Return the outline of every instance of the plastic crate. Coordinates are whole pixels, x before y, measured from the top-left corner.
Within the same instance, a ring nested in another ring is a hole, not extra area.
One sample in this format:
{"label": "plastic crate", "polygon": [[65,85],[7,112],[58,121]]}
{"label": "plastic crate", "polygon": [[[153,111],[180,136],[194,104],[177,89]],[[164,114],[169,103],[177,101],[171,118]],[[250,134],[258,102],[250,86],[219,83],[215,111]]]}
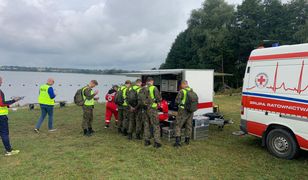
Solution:
{"label": "plastic crate", "polygon": [[[175,138],[175,129],[171,129],[168,127],[163,127],[162,130],[162,136],[163,138],[168,140],[169,141],[170,141]],[[181,132],[182,136],[184,134],[185,130],[186,129],[182,129]]]}
{"label": "plastic crate", "polygon": [[206,139],[208,138],[209,126],[208,124],[207,126],[195,127],[193,127],[193,140],[201,140]]}
{"label": "plastic crate", "polygon": [[209,117],[203,116],[194,116],[193,119],[193,127],[198,127],[209,126]]}

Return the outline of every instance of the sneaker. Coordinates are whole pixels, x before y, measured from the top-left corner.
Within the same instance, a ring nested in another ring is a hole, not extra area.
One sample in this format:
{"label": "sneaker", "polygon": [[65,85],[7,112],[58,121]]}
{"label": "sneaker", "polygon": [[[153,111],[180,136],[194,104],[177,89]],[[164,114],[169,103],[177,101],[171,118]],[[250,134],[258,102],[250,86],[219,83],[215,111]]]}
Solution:
{"label": "sneaker", "polygon": [[39,129],[34,129],[34,132],[39,133]]}
{"label": "sneaker", "polygon": [[50,129],[47,131],[52,132],[54,132],[58,130],[56,129]]}
{"label": "sneaker", "polygon": [[108,129],[109,127],[109,125],[105,125],[105,129]]}
{"label": "sneaker", "polygon": [[20,150],[11,150],[9,153],[8,150],[5,154],[5,156],[10,156],[19,154]]}

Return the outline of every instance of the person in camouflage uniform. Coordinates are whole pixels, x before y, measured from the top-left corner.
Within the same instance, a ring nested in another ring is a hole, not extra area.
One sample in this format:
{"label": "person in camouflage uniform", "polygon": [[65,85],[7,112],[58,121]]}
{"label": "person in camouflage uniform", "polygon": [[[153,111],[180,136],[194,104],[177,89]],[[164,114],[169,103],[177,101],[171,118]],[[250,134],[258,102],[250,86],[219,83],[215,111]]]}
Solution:
{"label": "person in camouflage uniform", "polygon": [[131,85],[131,81],[130,80],[126,80],[125,83],[125,85],[120,87],[119,90],[120,91],[122,92],[122,95],[124,99],[124,103],[123,104],[119,104],[118,107],[119,124],[118,125],[118,132],[121,133],[125,136],[127,136],[128,124],[128,115],[129,109],[126,97],[127,97],[127,92]]}
{"label": "person in camouflage uniform", "polygon": [[176,127],[175,132],[176,138],[174,146],[176,147],[180,147],[181,145],[181,130],[184,125],[185,125],[185,143],[188,145],[190,141],[190,139],[192,132],[192,126],[193,114],[192,112],[188,112],[185,108],[185,104],[187,99],[187,92],[193,90],[188,86],[188,82],[184,80],[184,81],[181,82],[181,89],[178,94],[175,101],[176,105],[178,105],[178,113],[176,119]]}
{"label": "person in camouflage uniform", "polygon": [[[137,113],[137,118],[140,124],[140,136],[145,136],[150,137],[150,133],[149,135],[146,135],[147,132],[151,132],[145,130],[145,123],[150,122],[148,121],[147,110],[147,97],[148,91],[147,86],[143,86],[140,90],[138,94],[138,109],[139,109]],[[148,126],[149,128],[149,125]]]}
{"label": "person in camouflage uniform", "polygon": [[148,92],[147,99],[148,103],[147,110],[147,120],[144,125],[145,127],[145,146],[149,146],[151,144],[150,139],[150,125],[152,125],[154,130],[154,147],[156,148],[160,148],[162,145],[160,139],[161,134],[160,123],[158,117],[158,103],[161,102],[162,99],[159,91],[155,85],[154,87],[154,79],[150,77],[147,80],[147,94]]}
{"label": "person in camouflage uniform", "polygon": [[98,97],[94,97],[98,94],[98,91],[93,92],[92,88],[96,87],[98,84],[99,83],[95,80],[92,80],[88,85],[83,88],[83,96],[85,100],[85,102],[83,106],[82,105],[83,115],[82,127],[84,131],[84,135],[87,136],[91,136],[94,132],[93,128],[92,127],[93,117],[94,101],[99,99]]}
{"label": "person in camouflage uniform", "polygon": [[128,94],[128,99],[129,109],[128,116],[129,122],[128,135],[128,139],[131,140],[132,140],[132,136],[135,130],[136,135],[136,139],[140,139],[139,140],[141,139],[140,133],[141,135],[141,122],[138,116],[140,109],[138,102],[138,95],[141,89],[142,82],[141,79],[137,79],[135,83],[136,84],[131,87],[130,88]]}

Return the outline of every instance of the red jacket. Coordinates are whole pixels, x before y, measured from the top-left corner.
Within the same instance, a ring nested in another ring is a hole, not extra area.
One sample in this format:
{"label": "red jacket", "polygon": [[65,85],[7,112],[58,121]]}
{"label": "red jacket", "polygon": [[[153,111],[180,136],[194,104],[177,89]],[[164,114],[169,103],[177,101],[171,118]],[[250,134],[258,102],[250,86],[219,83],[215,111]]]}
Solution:
{"label": "red jacket", "polygon": [[168,103],[166,100],[162,100],[160,104],[159,102],[159,108],[158,106],[159,112],[159,120],[162,121],[167,121],[169,117],[168,110],[169,112]]}
{"label": "red jacket", "polygon": [[115,98],[116,92],[112,92],[114,93],[107,93],[105,97],[106,101],[107,101],[106,105],[106,109],[107,108],[114,110],[117,110],[117,105],[115,103]]}

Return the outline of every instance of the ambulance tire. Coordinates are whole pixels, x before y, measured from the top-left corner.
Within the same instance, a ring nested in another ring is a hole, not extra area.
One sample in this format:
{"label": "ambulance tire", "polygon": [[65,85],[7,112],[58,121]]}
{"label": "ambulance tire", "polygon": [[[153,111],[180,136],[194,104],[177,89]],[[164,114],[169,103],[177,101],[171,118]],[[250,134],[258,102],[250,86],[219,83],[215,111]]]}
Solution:
{"label": "ambulance tire", "polygon": [[291,134],[288,130],[282,129],[272,129],[268,134],[266,138],[266,144],[267,148],[271,154],[279,158],[288,159],[290,159],[289,160],[294,158],[298,155],[299,151],[299,148],[297,142],[294,137],[292,133]]}

